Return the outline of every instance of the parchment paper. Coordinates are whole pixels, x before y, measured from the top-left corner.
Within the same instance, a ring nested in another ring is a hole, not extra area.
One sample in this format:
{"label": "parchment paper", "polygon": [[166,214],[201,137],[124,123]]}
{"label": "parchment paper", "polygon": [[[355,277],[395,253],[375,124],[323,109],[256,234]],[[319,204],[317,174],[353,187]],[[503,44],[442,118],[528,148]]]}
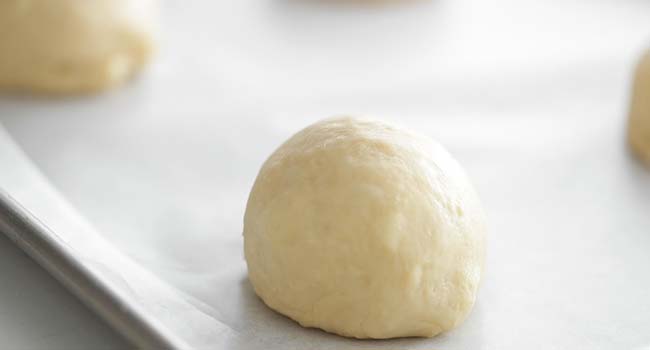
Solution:
{"label": "parchment paper", "polygon": [[[362,3],[347,5],[339,2],[283,0],[220,2],[165,1],[164,41],[156,64],[145,74],[123,89],[98,96],[63,100],[11,97],[0,98],[0,121],[42,171],[102,236],[209,316],[220,335],[216,341],[190,328],[177,335],[196,345],[232,349],[434,348],[439,349],[648,349],[650,343],[650,173],[628,155],[623,136],[633,64],[650,41],[650,3],[643,1],[428,1],[374,6]],[[255,296],[247,279],[242,253],[242,219],[248,192],[262,162],[279,144],[297,130],[321,118],[346,113],[367,115],[398,123],[438,139],[464,165],[483,199],[490,225],[487,270],[475,309],[458,329],[432,339],[405,339],[389,341],[357,341],[303,328],[268,309]]]}

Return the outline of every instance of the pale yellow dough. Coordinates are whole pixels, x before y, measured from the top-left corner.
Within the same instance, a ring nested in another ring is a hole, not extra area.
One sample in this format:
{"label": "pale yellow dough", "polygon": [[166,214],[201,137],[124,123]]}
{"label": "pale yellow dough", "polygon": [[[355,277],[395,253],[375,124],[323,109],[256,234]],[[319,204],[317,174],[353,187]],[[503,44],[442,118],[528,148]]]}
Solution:
{"label": "pale yellow dough", "polygon": [[30,91],[52,93],[73,93],[90,92],[108,88],[129,78],[148,61],[154,46],[155,19],[156,15],[154,0],[0,0],[0,90]]}
{"label": "pale yellow dough", "polygon": [[315,327],[346,336],[360,338],[386,338],[412,336],[432,336],[455,327],[466,317],[474,304],[483,268],[486,230],[483,211],[476,194],[462,168],[440,145],[431,140],[379,122],[350,118],[337,118],[319,122],[297,133],[272,154],[260,170],[250,195],[245,213],[244,232],[245,253],[250,281],[259,297],[270,307],[308,327]]}
{"label": "pale yellow dough", "polygon": [[644,161],[650,165],[650,51],[648,51],[642,59],[637,68],[635,78],[628,131],[629,142],[634,152]]}

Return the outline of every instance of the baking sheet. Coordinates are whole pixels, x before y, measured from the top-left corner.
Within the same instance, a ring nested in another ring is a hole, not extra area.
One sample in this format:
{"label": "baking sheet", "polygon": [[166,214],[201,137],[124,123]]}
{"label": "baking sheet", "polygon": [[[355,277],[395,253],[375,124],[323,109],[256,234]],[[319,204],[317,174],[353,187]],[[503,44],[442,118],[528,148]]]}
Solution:
{"label": "baking sheet", "polygon": [[[180,2],[164,1],[165,30],[159,59],[147,73],[123,89],[98,96],[58,100],[10,96],[0,97],[0,122],[59,190],[97,230],[123,253],[185,295],[200,302],[218,327],[228,325],[219,342],[225,348],[356,348],[513,349],[522,348],[646,349],[650,341],[650,173],[628,155],[623,139],[632,66],[650,40],[650,3],[643,1],[495,1],[478,3],[467,0],[420,2],[377,6],[309,1]],[[405,339],[389,341],[355,341],[304,328],[269,310],[256,298],[246,277],[241,234],[245,200],[260,165],[276,146],[300,128],[323,117],[344,113],[363,114],[402,124],[438,139],[465,166],[480,194],[489,217],[490,232],[486,276],[474,311],[460,328],[433,339]]]}

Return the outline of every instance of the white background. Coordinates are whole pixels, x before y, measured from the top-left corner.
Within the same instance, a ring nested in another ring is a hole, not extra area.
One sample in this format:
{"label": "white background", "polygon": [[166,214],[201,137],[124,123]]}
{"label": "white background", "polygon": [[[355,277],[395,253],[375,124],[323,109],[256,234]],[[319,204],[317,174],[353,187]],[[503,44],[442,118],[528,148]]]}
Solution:
{"label": "white background", "polygon": [[[498,0],[492,1],[448,0],[385,4],[276,0],[221,2],[165,1],[161,52],[151,69],[125,88],[98,96],[57,100],[9,96],[0,99],[0,121],[50,179],[94,225],[123,251],[180,289],[206,303],[212,314],[235,330],[229,348],[252,348],[259,339],[269,346],[296,348],[317,344],[322,348],[399,346],[444,349],[647,349],[650,339],[650,174],[626,153],[624,131],[633,66],[650,42],[650,4],[646,1],[569,0],[565,1]],[[460,328],[434,339],[410,339],[393,342],[359,342],[304,329],[270,311],[255,298],[246,279],[241,243],[242,216],[249,189],[262,161],[290,134],[320,118],[343,113],[361,114],[400,123],[439,140],[465,166],[482,197],[491,224],[486,277],[475,310]],[[76,335],[61,331],[60,342]]]}

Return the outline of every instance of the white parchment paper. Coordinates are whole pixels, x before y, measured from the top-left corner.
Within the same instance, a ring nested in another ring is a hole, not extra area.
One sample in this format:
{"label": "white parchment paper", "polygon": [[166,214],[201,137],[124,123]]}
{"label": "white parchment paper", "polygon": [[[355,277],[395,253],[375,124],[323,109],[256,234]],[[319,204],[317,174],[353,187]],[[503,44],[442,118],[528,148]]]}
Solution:
{"label": "white parchment paper", "polygon": [[[643,1],[533,1],[495,0],[487,3],[465,0],[420,2],[377,6],[321,1],[275,0],[223,2],[171,1],[164,2],[165,28],[160,56],[148,72],[123,89],[94,97],[60,100],[13,97],[0,98],[0,121],[48,178],[104,238],[141,267],[154,274],[214,320],[214,330],[222,335],[216,341],[190,329],[177,331],[191,343],[231,349],[384,348],[489,349],[646,349],[650,342],[650,173],[628,155],[623,137],[632,67],[650,40],[650,3]],[[248,281],[242,254],[242,219],[248,192],[263,160],[293,132],[323,117],[344,113],[362,114],[396,122],[438,139],[467,169],[483,200],[490,222],[487,270],[475,309],[460,328],[432,339],[405,339],[389,341],[356,341],[304,328],[268,309],[256,298]]]}

